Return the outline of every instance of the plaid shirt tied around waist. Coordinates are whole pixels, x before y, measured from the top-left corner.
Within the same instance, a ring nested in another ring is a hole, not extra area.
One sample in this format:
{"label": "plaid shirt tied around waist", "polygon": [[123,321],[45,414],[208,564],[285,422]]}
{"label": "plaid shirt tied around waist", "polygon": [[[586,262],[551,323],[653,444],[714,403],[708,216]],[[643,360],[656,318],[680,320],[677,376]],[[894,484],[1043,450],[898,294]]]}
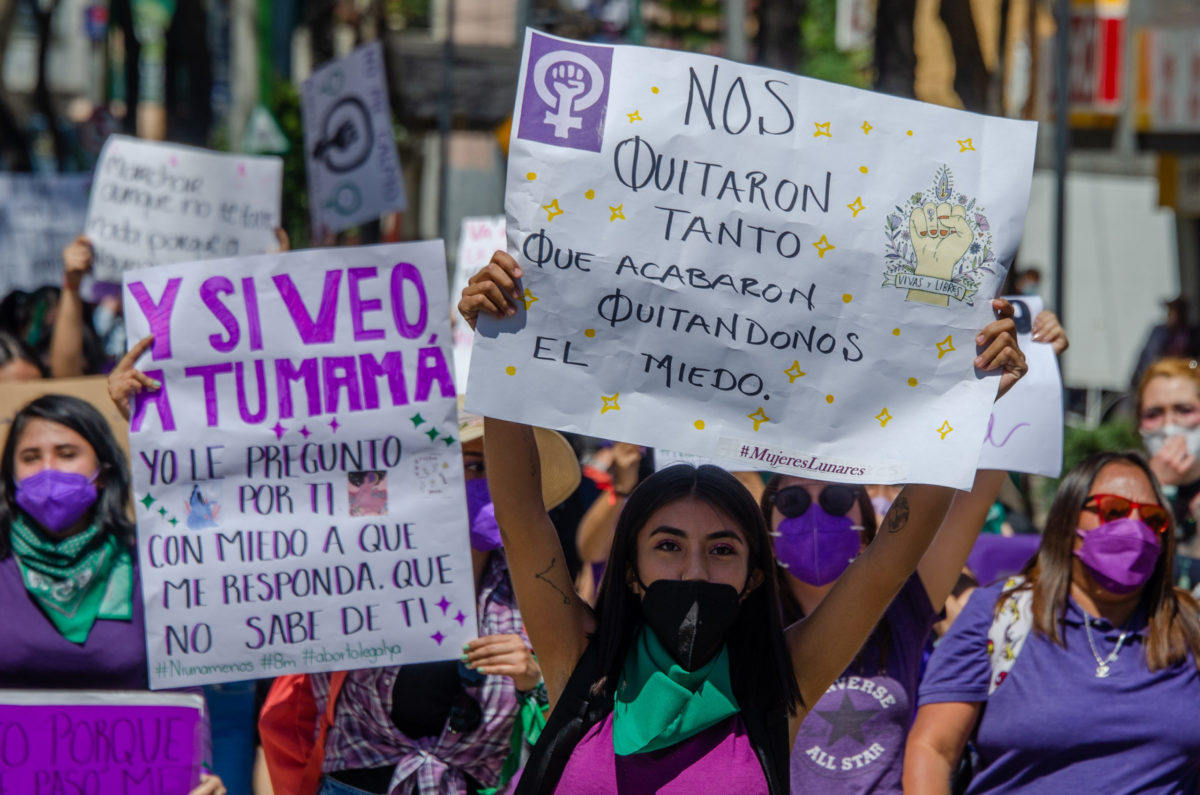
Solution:
{"label": "plaid shirt tied around waist", "polygon": [[[507,676],[487,676],[481,685],[465,687],[468,693],[479,702],[484,717],[476,731],[458,735],[444,726],[440,735],[412,740],[397,728],[391,718],[393,687],[399,666],[350,671],[339,697],[332,726],[326,736],[324,772],[373,768],[395,765],[387,795],[467,795],[466,773],[486,787],[496,786],[502,765],[511,749],[511,732],[520,706],[515,685]],[[493,551],[482,580],[478,599],[479,635],[518,634],[526,639],[501,550]],[[310,675],[319,716],[324,713],[329,690],[329,673]]]}

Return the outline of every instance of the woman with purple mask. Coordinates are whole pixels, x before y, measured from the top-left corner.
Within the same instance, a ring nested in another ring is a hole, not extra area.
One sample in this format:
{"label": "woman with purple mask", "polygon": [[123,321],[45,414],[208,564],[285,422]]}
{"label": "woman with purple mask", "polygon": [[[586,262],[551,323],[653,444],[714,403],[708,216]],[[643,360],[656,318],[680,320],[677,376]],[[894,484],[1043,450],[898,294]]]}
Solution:
{"label": "woman with purple mask", "polygon": [[[0,685],[7,688],[145,690],[148,684],[144,620],[134,542],[134,527],[125,510],[131,499],[126,460],[103,416],[90,404],[70,396],[47,395],[30,402],[14,416],[0,459],[0,650]],[[205,776],[191,795],[221,795],[226,791],[218,777]]]}
{"label": "woman with purple mask", "polygon": [[[955,583],[1004,478],[1004,472],[979,471],[972,492],[958,492],[943,523],[913,573],[899,591],[853,661],[818,700],[800,726],[791,755],[791,792],[856,793],[900,793],[905,742],[914,711],[923,650],[932,628]],[[813,613],[851,563],[874,540],[877,529],[876,511],[865,487],[777,475],[769,481],[760,503],[771,531],[778,565],[776,571],[785,624],[789,625]]]}
{"label": "woman with purple mask", "polygon": [[1018,577],[977,591],[934,653],[920,688],[918,714],[910,735],[903,774],[906,790],[924,793],[949,793],[951,775],[972,733],[979,759],[968,793],[1025,793],[1100,792],[1195,793],[1200,782],[1200,725],[1193,719],[1200,710],[1200,608],[1191,596],[1171,583],[1175,545],[1173,520],[1165,498],[1146,460],[1138,453],[1098,453],[1065,475],[1050,511],[1038,555]]}

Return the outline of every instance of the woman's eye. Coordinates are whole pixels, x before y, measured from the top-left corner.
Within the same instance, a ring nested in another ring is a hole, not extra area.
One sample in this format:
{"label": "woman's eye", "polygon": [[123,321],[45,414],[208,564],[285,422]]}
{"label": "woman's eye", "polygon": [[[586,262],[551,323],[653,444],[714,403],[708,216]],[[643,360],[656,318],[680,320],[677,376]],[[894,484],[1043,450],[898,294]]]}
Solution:
{"label": "woman's eye", "polygon": [[714,547],[712,551],[714,554],[721,555],[732,555],[736,553],[736,551],[732,545],[728,544],[721,544]]}
{"label": "woman's eye", "polygon": [[670,552],[677,551],[681,548],[676,542],[664,540],[655,545],[655,549]]}

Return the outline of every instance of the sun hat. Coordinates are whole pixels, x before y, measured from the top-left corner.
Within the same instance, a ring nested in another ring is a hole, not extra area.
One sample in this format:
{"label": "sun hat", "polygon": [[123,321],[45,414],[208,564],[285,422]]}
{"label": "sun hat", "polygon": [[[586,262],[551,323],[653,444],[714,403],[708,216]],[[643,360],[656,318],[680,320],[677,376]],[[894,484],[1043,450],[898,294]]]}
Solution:
{"label": "sun hat", "polygon": [[[578,460],[572,447],[563,435],[555,431],[539,427],[533,427],[534,435],[540,458],[543,500],[547,511],[554,508],[568,498],[580,484],[581,472]],[[459,441],[464,444],[482,437],[484,433],[484,418],[480,415],[467,412],[463,410],[464,398],[461,394],[458,398],[459,430]]]}

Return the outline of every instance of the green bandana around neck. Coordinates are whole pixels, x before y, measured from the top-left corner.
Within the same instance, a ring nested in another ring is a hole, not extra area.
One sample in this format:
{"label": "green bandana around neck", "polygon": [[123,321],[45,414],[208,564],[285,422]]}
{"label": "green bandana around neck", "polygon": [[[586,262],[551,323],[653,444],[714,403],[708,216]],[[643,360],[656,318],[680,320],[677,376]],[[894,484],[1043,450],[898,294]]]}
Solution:
{"label": "green bandana around neck", "polygon": [[79,533],[57,541],[41,532],[21,513],[11,521],[11,543],[25,587],[62,636],[73,643],[83,644],[97,619],[132,620],[133,570],[130,553],[111,533],[106,532],[96,523]]}
{"label": "green bandana around neck", "polygon": [[656,751],[684,741],[741,711],[732,691],[728,648],[724,646],[714,658],[696,671],[689,672],[679,665],[662,645],[652,630],[643,625],[637,636],[624,665],[621,684],[616,695],[612,722],[614,751],[619,756]]}

